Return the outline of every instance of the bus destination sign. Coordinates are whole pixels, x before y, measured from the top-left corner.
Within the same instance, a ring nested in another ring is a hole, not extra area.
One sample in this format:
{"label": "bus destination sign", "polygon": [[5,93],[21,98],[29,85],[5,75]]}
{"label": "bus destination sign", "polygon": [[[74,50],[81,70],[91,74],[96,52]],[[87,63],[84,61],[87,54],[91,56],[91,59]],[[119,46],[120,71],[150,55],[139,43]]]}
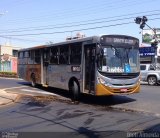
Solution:
{"label": "bus destination sign", "polygon": [[121,37],[112,37],[104,36],[102,37],[101,37],[100,41],[102,42],[100,43],[107,44],[113,44],[111,43],[117,44],[121,44],[134,45],[137,43],[138,45],[138,40],[136,39]]}
{"label": "bus destination sign", "polygon": [[134,44],[134,40],[128,39],[117,38],[113,38],[113,42],[116,43],[121,43],[130,44]]}

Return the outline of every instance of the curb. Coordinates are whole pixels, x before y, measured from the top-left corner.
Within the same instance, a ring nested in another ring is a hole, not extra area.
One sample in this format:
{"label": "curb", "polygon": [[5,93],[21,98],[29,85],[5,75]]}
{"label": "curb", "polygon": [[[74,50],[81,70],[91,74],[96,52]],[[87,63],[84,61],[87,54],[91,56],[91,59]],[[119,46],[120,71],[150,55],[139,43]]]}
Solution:
{"label": "curb", "polygon": [[15,78],[5,77],[0,77],[0,79],[4,79],[17,80],[24,80],[20,78]]}

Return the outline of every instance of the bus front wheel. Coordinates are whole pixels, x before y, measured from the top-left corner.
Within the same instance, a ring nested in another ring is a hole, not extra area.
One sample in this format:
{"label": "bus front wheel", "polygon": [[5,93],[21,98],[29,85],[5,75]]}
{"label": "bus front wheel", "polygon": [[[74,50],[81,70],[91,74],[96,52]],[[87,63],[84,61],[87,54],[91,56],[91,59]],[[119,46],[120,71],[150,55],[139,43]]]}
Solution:
{"label": "bus front wheel", "polygon": [[77,83],[78,82],[73,81],[71,88],[71,91],[73,96],[73,100],[78,101],[80,98],[80,92],[79,87]]}

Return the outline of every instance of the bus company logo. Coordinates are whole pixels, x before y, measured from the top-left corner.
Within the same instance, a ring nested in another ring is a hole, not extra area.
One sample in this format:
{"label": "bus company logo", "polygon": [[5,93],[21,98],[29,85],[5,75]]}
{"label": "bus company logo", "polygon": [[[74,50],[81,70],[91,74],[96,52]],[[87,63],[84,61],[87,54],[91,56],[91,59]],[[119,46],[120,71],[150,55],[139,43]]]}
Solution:
{"label": "bus company logo", "polygon": [[127,85],[126,84],[126,83],[123,79],[121,82],[122,87],[123,86]]}

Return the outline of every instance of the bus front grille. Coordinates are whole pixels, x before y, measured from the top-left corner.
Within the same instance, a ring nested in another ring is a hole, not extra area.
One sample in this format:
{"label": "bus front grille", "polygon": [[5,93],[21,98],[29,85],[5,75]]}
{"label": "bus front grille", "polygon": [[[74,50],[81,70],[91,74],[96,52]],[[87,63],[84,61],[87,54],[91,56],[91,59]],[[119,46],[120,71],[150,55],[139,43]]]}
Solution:
{"label": "bus front grille", "polygon": [[129,83],[131,84],[113,84],[111,85],[118,86],[127,86],[134,85],[134,83]]}

